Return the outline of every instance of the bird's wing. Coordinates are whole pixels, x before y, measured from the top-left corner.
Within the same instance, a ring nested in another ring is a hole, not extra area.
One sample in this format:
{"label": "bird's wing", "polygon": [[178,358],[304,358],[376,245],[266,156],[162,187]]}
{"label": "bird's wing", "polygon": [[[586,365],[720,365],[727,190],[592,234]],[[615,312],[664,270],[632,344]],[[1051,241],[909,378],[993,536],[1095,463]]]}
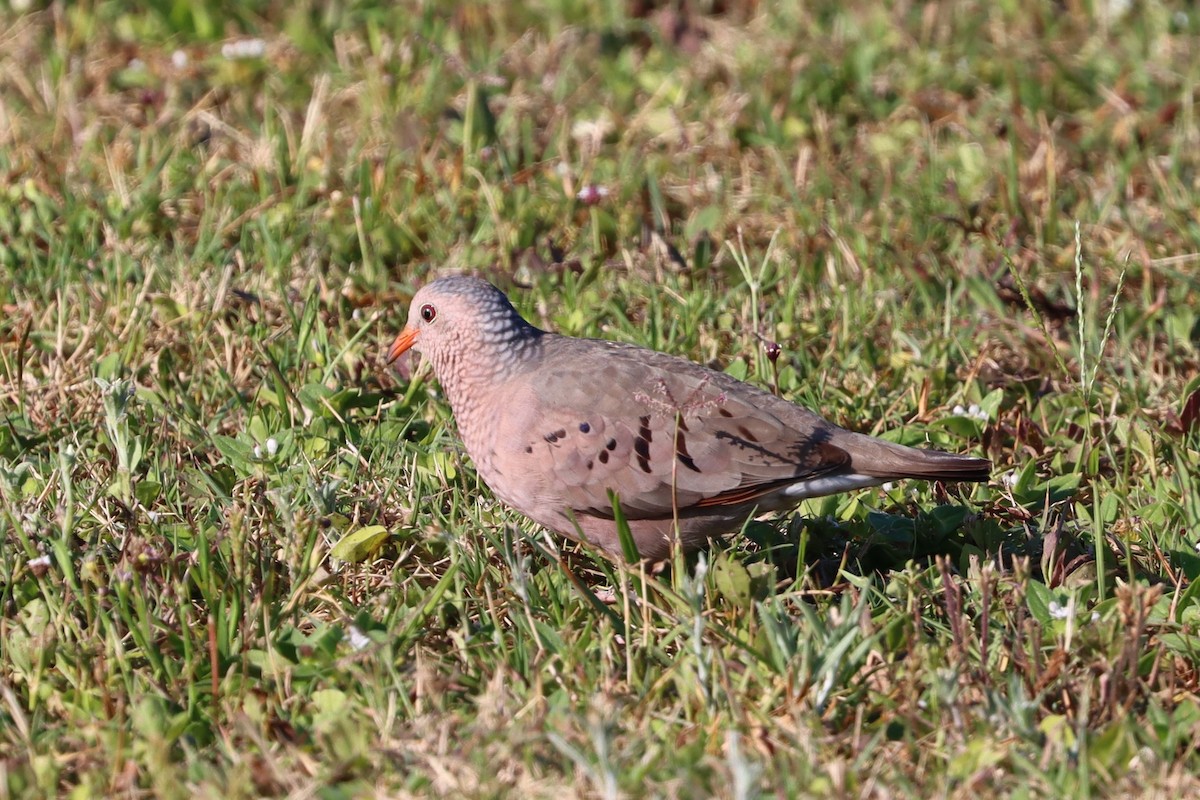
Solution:
{"label": "bird's wing", "polygon": [[582,344],[566,348],[545,364],[530,392],[532,407],[513,450],[521,463],[514,466],[535,476],[541,500],[591,515],[611,515],[610,491],[617,493],[624,513],[632,519],[656,518],[694,507],[744,504],[787,484],[847,468],[850,455],[829,440],[837,428],[804,409],[694,363],[644,349],[586,340],[559,340]]}

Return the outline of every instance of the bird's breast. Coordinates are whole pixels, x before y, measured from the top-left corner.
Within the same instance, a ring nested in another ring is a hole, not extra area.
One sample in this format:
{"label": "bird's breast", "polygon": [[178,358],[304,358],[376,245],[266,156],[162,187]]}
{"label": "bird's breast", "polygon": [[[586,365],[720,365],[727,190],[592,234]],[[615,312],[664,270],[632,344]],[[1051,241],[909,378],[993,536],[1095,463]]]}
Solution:
{"label": "bird's breast", "polygon": [[462,386],[449,398],[462,442],[484,481],[494,489],[504,482],[505,474],[513,462],[511,450],[524,440],[524,432],[530,424],[532,403],[528,393],[521,390],[521,385],[513,382],[495,382],[484,385]]}

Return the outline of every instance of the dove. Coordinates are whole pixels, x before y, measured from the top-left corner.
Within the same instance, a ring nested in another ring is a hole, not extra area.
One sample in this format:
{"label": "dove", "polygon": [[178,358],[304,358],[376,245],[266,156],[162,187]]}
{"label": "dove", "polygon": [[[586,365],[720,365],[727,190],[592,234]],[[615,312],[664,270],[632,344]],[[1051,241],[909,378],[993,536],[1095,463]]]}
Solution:
{"label": "dove", "polygon": [[721,372],[678,357],[626,343],[565,336],[542,330],[523,319],[503,292],[483,279],[446,275],[420,288],[412,298],[407,324],[386,353],[389,363],[410,349],[428,359],[450,405],[463,444],[484,482],[499,500],[539,524],[570,539],[586,541],[614,559],[624,559],[613,505],[620,506],[641,559],[658,560],[669,557],[676,542],[686,553],[707,546],[712,539],[737,530],[752,516],[791,508],[804,499],[864,488],[902,479],[969,482],[988,481],[991,463],[983,458],[904,446],[836,426],[812,411]]}

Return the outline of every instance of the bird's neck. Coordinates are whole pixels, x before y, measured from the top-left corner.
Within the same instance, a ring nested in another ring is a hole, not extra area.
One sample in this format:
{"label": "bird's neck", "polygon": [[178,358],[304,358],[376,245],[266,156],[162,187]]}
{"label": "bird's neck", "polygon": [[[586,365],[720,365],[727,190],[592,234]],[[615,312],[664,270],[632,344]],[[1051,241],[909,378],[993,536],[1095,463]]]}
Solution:
{"label": "bird's neck", "polygon": [[526,324],[522,329],[505,336],[486,336],[439,353],[433,364],[435,372],[458,420],[463,420],[463,411],[469,416],[474,416],[468,409],[475,406],[518,375],[524,374],[541,356],[546,332]]}

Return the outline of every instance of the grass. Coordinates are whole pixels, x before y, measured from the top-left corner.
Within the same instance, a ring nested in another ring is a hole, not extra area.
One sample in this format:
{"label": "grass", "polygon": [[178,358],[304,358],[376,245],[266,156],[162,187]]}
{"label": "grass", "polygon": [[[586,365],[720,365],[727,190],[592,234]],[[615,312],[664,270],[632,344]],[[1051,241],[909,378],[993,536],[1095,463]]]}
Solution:
{"label": "grass", "polygon": [[[0,24],[0,796],[813,796],[1183,796],[1197,791],[1200,488],[1197,484],[1200,319],[1196,13],[1162,4],[849,4],[695,3],[676,10],[549,0],[531,9],[481,3],[396,9],[381,3],[152,2],[139,11],[100,1],[78,4],[6,3]],[[452,419],[431,378],[388,371],[380,361],[415,288],[442,270],[472,270],[498,281],[535,323],[567,333],[631,341],[723,366],[855,429],[993,458],[996,477],[986,488],[904,484],[807,502],[796,514],[754,523],[712,552],[658,573],[612,564],[550,536],[495,502],[456,443]]]}

